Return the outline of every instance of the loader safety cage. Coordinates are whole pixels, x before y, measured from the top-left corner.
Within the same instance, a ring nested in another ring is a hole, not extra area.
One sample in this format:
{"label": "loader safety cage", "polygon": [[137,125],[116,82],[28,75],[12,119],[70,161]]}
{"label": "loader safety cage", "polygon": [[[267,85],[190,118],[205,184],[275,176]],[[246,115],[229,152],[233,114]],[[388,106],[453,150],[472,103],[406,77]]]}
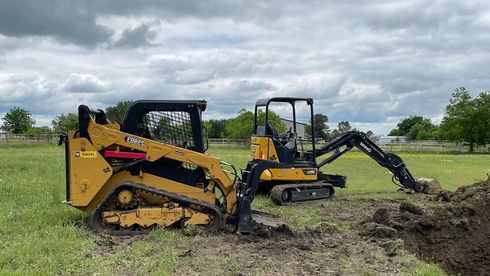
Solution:
{"label": "loader safety cage", "polygon": [[163,101],[141,100],[133,103],[128,109],[125,115],[122,126],[121,131],[125,132],[188,149],[202,153],[206,150],[203,141],[203,135],[201,119],[201,113],[206,109],[207,101]]}

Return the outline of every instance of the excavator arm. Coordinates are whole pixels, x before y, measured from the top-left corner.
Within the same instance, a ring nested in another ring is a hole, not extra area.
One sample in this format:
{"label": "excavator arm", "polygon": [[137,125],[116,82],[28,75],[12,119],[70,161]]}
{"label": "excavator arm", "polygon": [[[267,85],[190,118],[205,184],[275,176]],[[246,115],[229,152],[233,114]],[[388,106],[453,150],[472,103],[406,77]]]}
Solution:
{"label": "excavator arm", "polygon": [[390,170],[393,174],[393,182],[398,186],[410,189],[416,192],[419,192],[419,188],[417,183],[404,162],[398,155],[391,153],[386,153],[377,145],[364,133],[356,131],[350,131],[335,140],[328,143],[315,150],[314,154],[317,157],[334,152],[334,153],[316,165],[319,168],[334,161],[341,156],[346,153],[354,147],[356,147],[373,159],[380,165]]}

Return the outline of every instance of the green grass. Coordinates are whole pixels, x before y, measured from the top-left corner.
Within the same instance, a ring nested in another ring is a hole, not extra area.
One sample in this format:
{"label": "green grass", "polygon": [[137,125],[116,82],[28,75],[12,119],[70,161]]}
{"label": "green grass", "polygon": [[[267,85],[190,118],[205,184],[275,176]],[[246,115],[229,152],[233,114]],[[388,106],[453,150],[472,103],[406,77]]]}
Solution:
{"label": "green grass", "polygon": [[434,264],[430,263],[426,263],[417,259],[414,255],[406,252],[402,252],[398,258],[408,266],[413,268],[410,272],[405,272],[401,275],[411,276],[413,275],[420,276],[442,276],[447,275],[440,267]]}
{"label": "green grass", "polygon": [[[162,275],[171,274],[171,268],[176,259],[172,244],[176,242],[174,237],[182,235],[171,231],[158,231],[135,242],[129,246],[108,250],[106,246],[100,246],[101,238],[87,228],[86,215],[75,209],[62,204],[65,194],[63,148],[54,146],[31,146],[27,147],[0,148],[0,207],[3,211],[0,216],[0,272],[7,274],[92,274],[96,273],[111,274],[128,273],[128,269],[136,273],[144,274],[149,271]],[[151,248],[154,256],[148,256],[148,248]],[[161,245],[169,242],[168,248]]]}
{"label": "green grass", "polygon": [[[93,233],[87,226],[87,216],[74,208],[61,204],[65,196],[65,176],[63,148],[50,145],[38,145],[23,147],[0,147],[0,207],[3,211],[0,215],[0,272],[7,274],[130,274],[154,274],[167,275],[172,273],[172,268],[179,263],[179,259],[176,245],[187,238],[181,232],[160,230],[135,240],[129,245],[107,245],[107,240]],[[490,173],[490,155],[423,155],[401,154],[416,177],[429,177],[438,179],[446,189],[454,190],[460,185],[469,183],[486,178],[486,173]],[[391,178],[387,171],[359,153],[350,153],[326,168],[327,172],[348,175],[349,188],[337,191],[339,196],[346,198],[392,196],[395,187],[391,184]],[[272,210],[286,217],[286,221],[296,227],[321,223],[325,221],[317,211],[309,207],[301,208],[279,208],[273,205],[267,196],[258,196],[253,204],[256,208]],[[248,149],[211,148],[209,152],[225,161],[232,163],[238,168],[244,168],[249,156]],[[438,275],[434,267],[422,263],[416,266],[418,275]],[[346,226],[340,221],[329,221],[341,228]]]}

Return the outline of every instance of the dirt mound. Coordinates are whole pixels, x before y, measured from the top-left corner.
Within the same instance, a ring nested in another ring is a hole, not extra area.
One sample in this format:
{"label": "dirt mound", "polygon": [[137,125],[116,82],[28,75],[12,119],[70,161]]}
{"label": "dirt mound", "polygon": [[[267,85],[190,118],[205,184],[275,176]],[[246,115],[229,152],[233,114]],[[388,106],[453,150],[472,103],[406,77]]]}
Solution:
{"label": "dirt mound", "polygon": [[431,207],[422,208],[407,202],[401,202],[399,209],[388,210],[382,207],[376,211],[371,220],[366,221],[360,234],[382,239],[398,237],[404,240],[405,247],[427,261],[439,263],[444,269],[451,273],[460,273],[464,275],[482,275],[490,271],[490,180],[459,188],[456,192],[441,192],[435,196],[433,200],[446,202],[442,204],[438,203]]}
{"label": "dirt mound", "polygon": [[285,224],[283,224],[277,227],[270,226],[258,223],[254,228],[253,231],[252,236],[257,235],[258,237],[269,238],[277,237],[282,236],[287,236],[291,237],[295,236],[295,233]]}
{"label": "dirt mound", "polygon": [[376,223],[366,223],[364,228],[360,233],[361,235],[374,237],[379,238],[393,238],[397,236],[397,231],[393,228],[385,225],[381,225]]}
{"label": "dirt mound", "polygon": [[399,207],[400,212],[408,212],[413,214],[422,215],[423,215],[423,209],[418,206],[415,205],[408,202],[402,202]]}
{"label": "dirt mound", "polygon": [[440,201],[458,203],[465,201],[480,201],[485,198],[489,199],[488,198],[490,190],[490,179],[488,180],[472,184],[473,185],[463,186],[459,188],[454,192],[442,191],[437,194],[434,198],[435,201]]}

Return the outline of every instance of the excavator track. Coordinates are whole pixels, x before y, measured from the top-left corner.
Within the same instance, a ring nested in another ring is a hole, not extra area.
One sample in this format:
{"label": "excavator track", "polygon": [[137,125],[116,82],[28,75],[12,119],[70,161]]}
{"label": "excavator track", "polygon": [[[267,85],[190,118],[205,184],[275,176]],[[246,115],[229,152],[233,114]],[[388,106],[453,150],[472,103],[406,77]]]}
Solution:
{"label": "excavator track", "polygon": [[331,197],[334,193],[334,188],[331,184],[323,182],[314,182],[310,183],[303,183],[281,184],[276,185],[270,190],[270,194],[273,202],[279,205],[285,205],[292,202],[307,201],[312,200],[325,199]]}
{"label": "excavator track", "polygon": [[[172,206],[179,206],[169,208],[181,208],[187,214],[193,214],[197,216],[204,214],[208,215],[210,219],[206,226],[209,232],[215,232],[223,226],[223,218],[221,210],[212,204],[163,190],[156,189],[142,184],[130,182],[125,182],[118,185],[106,196],[92,213],[91,218],[92,227],[98,232],[105,234],[116,235],[134,235],[147,233],[157,227],[162,226],[158,223],[144,226],[136,224],[128,226],[115,222],[107,223],[105,220],[112,217],[106,215],[107,213],[124,214],[144,214],[157,213],[164,209],[163,206],[138,206],[132,210],[121,209],[111,206],[119,191],[129,189],[138,193],[144,193],[151,194],[160,198],[165,198],[169,200],[168,207],[171,201]],[[175,225],[185,227],[185,221],[189,220],[193,217],[186,217],[182,216],[177,222],[168,227]]]}

